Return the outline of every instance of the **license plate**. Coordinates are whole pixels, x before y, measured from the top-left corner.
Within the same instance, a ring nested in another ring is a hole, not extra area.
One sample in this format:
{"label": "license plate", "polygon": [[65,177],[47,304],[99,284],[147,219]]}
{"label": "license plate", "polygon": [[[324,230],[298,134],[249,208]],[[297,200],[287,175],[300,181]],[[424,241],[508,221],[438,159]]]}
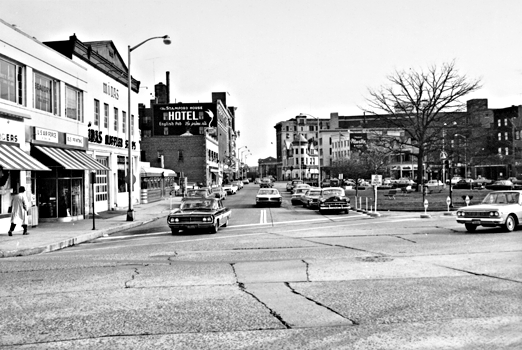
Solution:
{"label": "license plate", "polygon": [[471,223],[475,225],[480,225],[481,224],[480,220],[472,220],[472,222]]}
{"label": "license plate", "polygon": [[186,228],[189,229],[194,229],[198,226],[194,225],[187,225]]}

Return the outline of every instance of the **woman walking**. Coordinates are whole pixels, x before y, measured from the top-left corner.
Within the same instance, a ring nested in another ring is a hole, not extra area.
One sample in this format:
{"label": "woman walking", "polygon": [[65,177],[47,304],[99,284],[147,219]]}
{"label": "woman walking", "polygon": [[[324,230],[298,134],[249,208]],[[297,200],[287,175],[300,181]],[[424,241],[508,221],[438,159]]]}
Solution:
{"label": "woman walking", "polygon": [[23,235],[27,235],[29,234],[27,230],[28,222],[28,216],[27,212],[29,208],[29,204],[27,198],[25,194],[25,187],[20,185],[19,193],[14,196],[12,200],[11,209],[11,224],[10,229],[8,233],[9,236],[12,236],[12,233],[18,223],[23,227]]}

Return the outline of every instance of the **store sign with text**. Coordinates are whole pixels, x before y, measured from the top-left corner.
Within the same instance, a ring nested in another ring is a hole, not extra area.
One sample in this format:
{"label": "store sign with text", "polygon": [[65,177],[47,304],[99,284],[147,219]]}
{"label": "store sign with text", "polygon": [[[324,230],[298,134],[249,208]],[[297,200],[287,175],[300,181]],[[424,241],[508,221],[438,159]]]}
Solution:
{"label": "store sign with text", "polygon": [[154,135],[180,135],[189,133],[193,135],[203,135],[208,127],[217,127],[215,105],[211,103],[188,103],[186,104],[176,104],[154,105]]}
{"label": "store sign with text", "polygon": [[[115,147],[124,148],[128,148],[128,140],[123,140],[122,138],[114,136],[108,135],[110,134],[104,135],[102,131],[92,129],[88,129],[88,141],[91,143],[102,144]],[[133,140],[132,145],[132,150],[136,149],[136,144]]]}
{"label": "store sign with text", "polygon": [[59,132],[57,131],[35,127],[34,130],[34,139],[37,141],[41,141],[55,143],[59,143]]}
{"label": "store sign with text", "polygon": [[0,141],[2,142],[17,143],[21,143],[23,139],[22,138],[24,131],[24,125],[22,122],[18,122],[1,118],[0,119]]}

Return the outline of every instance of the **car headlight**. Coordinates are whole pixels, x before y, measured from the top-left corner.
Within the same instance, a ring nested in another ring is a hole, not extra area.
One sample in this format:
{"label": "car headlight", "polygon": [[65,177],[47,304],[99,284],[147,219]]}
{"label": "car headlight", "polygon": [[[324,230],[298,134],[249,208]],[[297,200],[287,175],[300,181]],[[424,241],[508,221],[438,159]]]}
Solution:
{"label": "car headlight", "polygon": [[490,217],[500,217],[500,213],[497,211],[491,211],[489,214]]}
{"label": "car headlight", "polygon": [[464,216],[463,212],[457,211],[456,216],[460,217]]}

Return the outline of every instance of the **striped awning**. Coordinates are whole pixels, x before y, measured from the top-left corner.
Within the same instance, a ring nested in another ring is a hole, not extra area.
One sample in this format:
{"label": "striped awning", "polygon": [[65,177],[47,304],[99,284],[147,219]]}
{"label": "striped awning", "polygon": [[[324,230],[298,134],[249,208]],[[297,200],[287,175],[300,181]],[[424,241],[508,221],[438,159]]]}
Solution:
{"label": "striped awning", "polygon": [[50,169],[37,160],[21,150],[20,148],[14,145],[6,144],[0,144],[0,167],[6,170],[27,170],[46,171],[50,171]]}
{"label": "striped awning", "polygon": [[109,170],[111,169],[103,165],[94,159],[90,157],[84,152],[75,150],[58,148],[41,146],[35,146],[35,148],[42,152],[55,161],[61,165],[66,169],[71,170]]}
{"label": "striped awning", "polygon": [[166,177],[171,176],[176,176],[176,174],[173,170],[169,169],[153,167],[141,167],[140,175],[143,177],[150,177],[161,176],[162,174]]}

